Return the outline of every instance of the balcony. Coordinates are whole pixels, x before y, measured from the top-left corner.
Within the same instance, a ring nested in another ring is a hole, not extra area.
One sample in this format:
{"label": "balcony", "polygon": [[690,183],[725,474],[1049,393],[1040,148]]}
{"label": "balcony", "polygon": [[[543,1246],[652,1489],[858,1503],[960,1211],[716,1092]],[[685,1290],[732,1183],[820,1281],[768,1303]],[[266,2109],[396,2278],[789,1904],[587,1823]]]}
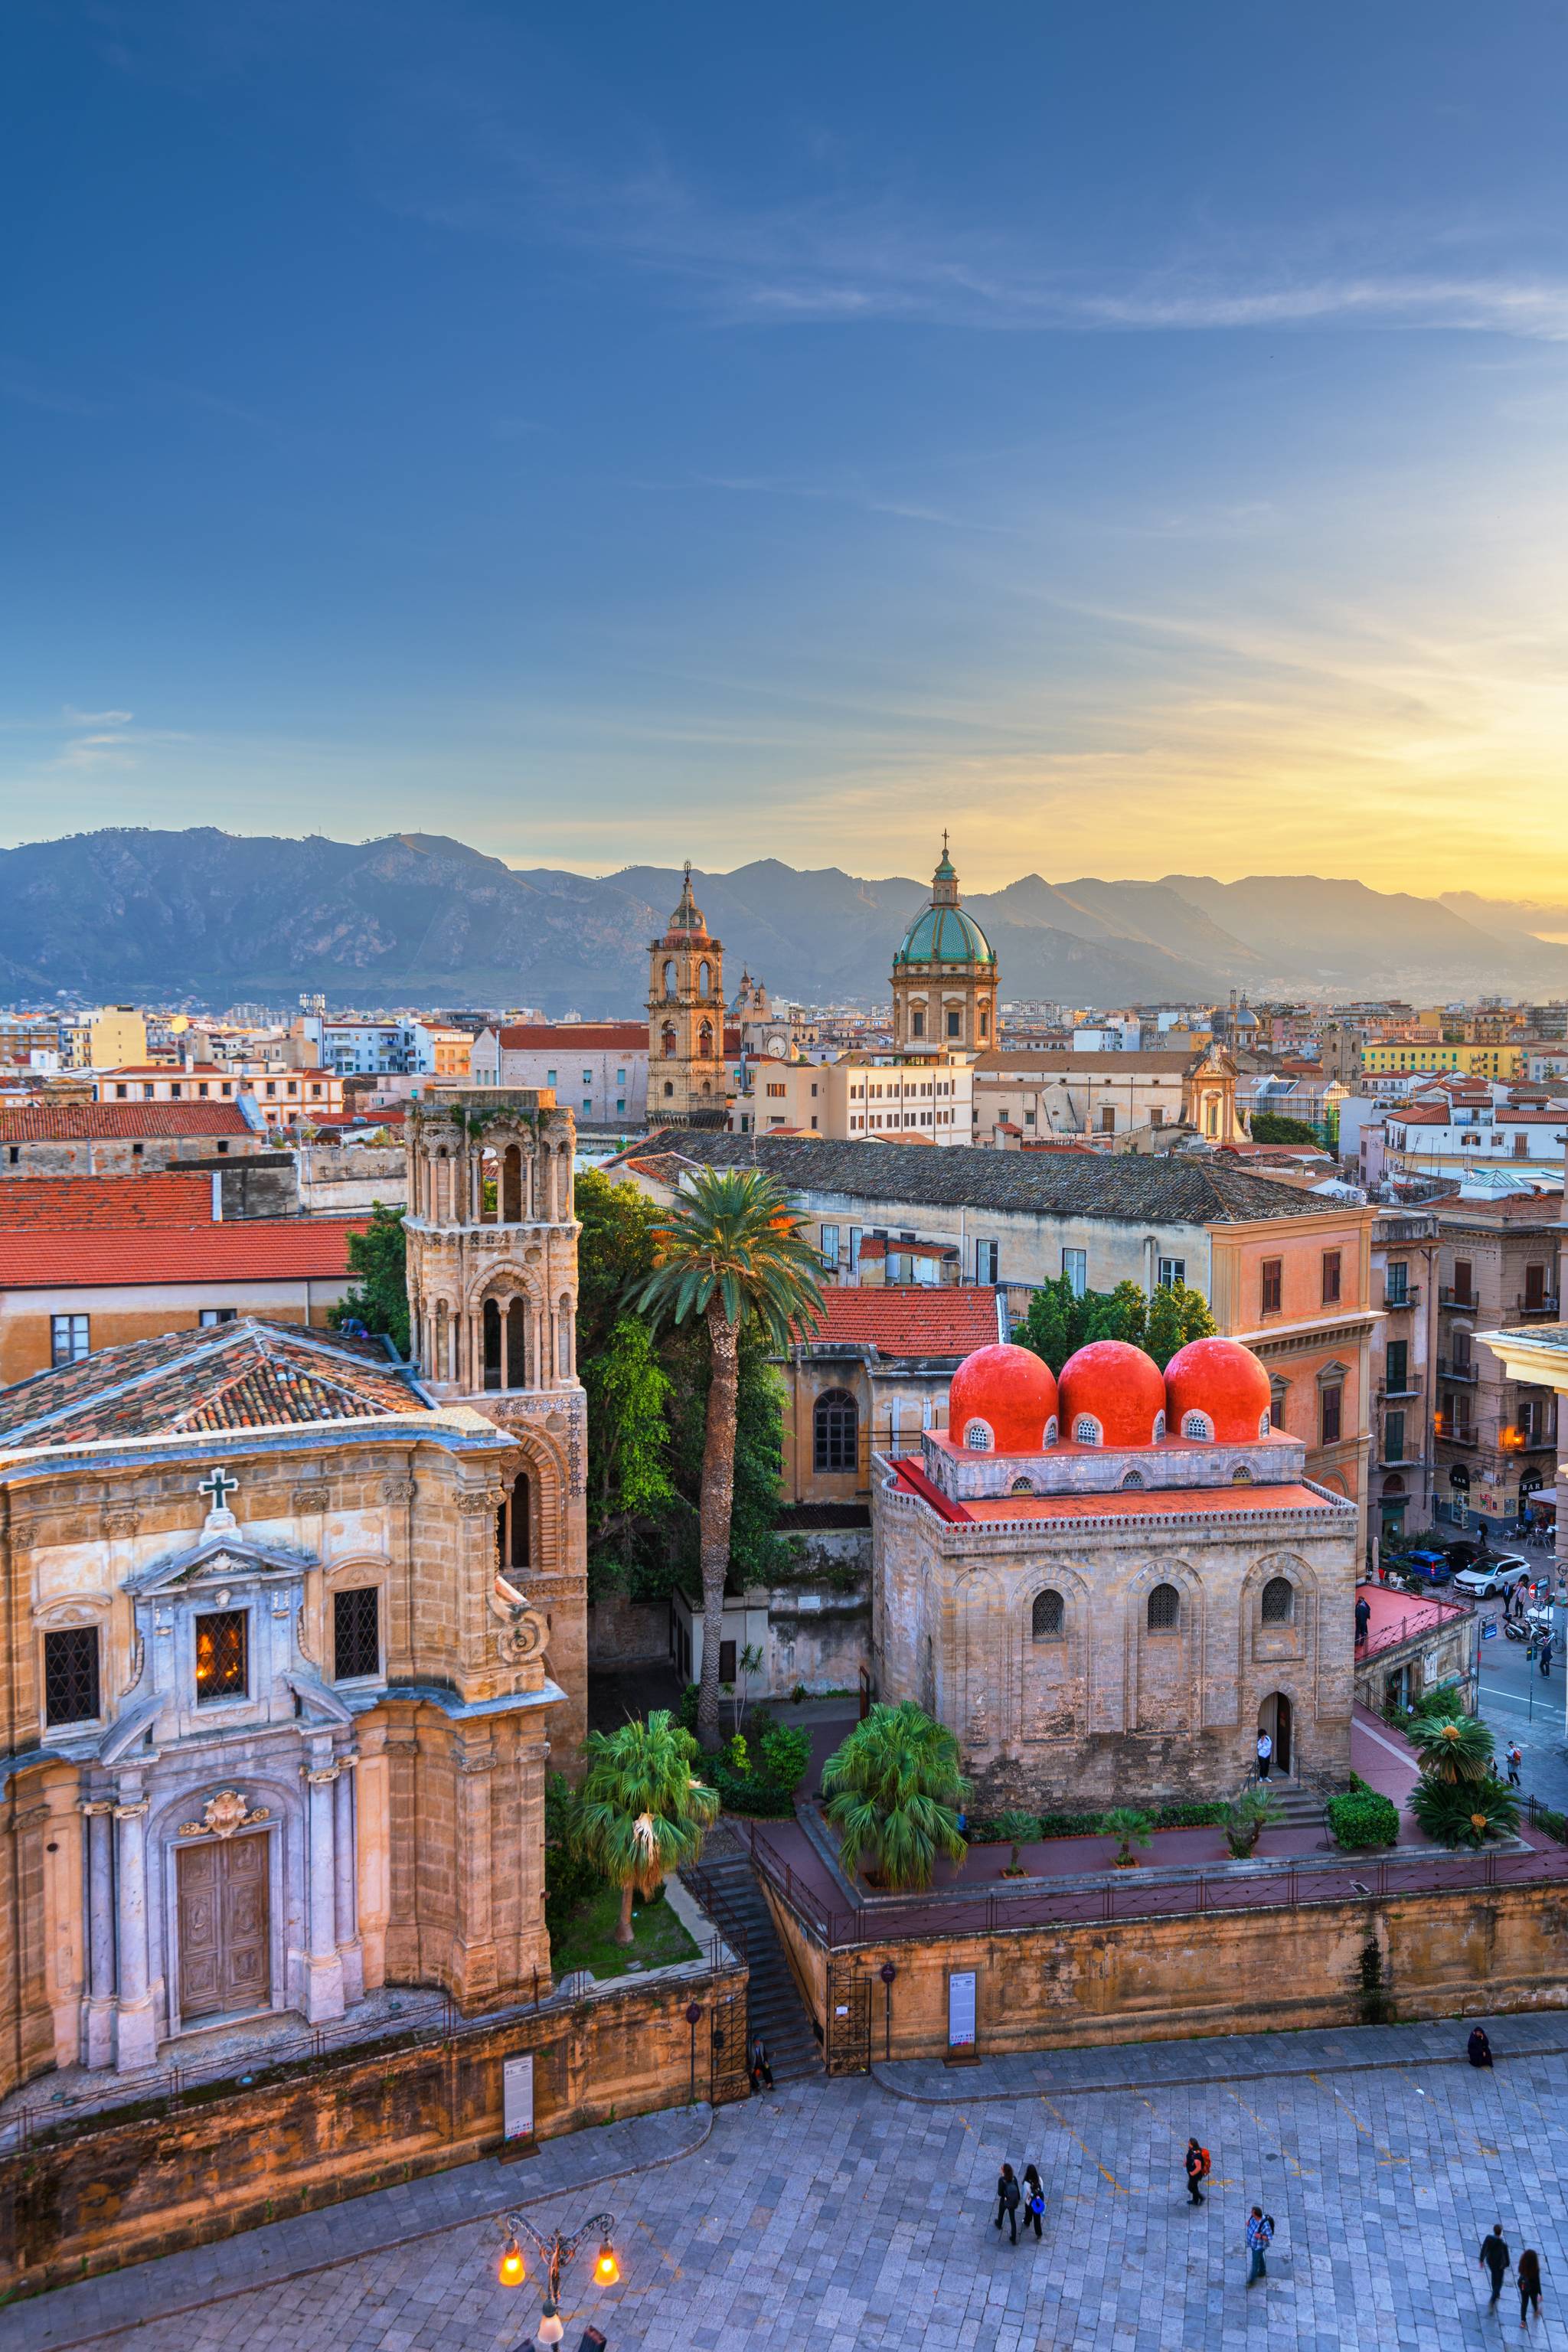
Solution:
{"label": "balcony", "polygon": [[1557,1320],[1561,1303],[1555,1295],[1543,1295],[1534,1297],[1520,1297],[1516,1302],[1516,1310],[1522,1318],[1532,1320]]}
{"label": "balcony", "polygon": [[1379,1383],[1376,1393],[1381,1402],[1394,1402],[1418,1398],[1422,1392],[1421,1388],[1407,1383],[1398,1387]]}
{"label": "balcony", "polygon": [[1438,1375],[1443,1381],[1473,1383],[1479,1381],[1479,1367],[1474,1360],[1460,1360],[1439,1357],[1437,1363]]}
{"label": "balcony", "polygon": [[1404,1290],[1393,1290],[1385,1287],[1383,1297],[1383,1305],[1385,1311],[1396,1312],[1413,1308],[1418,1305],[1421,1297],[1421,1285],[1409,1285]]}
{"label": "balcony", "polygon": [[1479,1442],[1479,1433],[1476,1423],[1466,1421],[1449,1421],[1439,1415],[1435,1418],[1434,1426],[1436,1437],[1441,1442],[1469,1449],[1477,1447]]}
{"label": "balcony", "polygon": [[1479,1297],[1471,1290],[1458,1291],[1450,1286],[1442,1286],[1439,1289],[1438,1297],[1440,1307],[1468,1312],[1478,1311],[1479,1305]]}

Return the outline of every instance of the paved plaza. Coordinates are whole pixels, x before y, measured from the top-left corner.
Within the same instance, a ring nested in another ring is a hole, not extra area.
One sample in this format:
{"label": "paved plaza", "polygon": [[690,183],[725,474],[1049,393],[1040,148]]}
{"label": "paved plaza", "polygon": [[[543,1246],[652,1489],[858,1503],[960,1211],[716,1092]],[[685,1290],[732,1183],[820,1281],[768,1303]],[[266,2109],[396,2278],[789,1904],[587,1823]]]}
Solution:
{"label": "paved plaza", "polygon": [[[480,2209],[522,2198],[535,2224],[571,2227],[603,2204],[616,2211],[621,2284],[605,2292],[589,2284],[591,2244],[563,2297],[570,2352],[591,2319],[618,2352],[760,2352],[763,2349],[1030,2352],[1037,2345],[1155,2352],[1157,2347],[1294,2347],[1568,2345],[1568,2239],[1561,2182],[1568,2156],[1568,2015],[1493,2021],[1500,2064],[1489,2074],[1461,2063],[1465,2025],[1450,2023],[1047,2053],[955,2073],[933,2064],[881,2069],[883,2079],[811,2080],[710,2117],[701,2109],[574,2136],[521,2167],[479,2166],[34,2302],[5,2315],[5,2342],[17,2352],[89,2342],[119,2352],[501,2352],[530,2339],[540,2311],[535,2284],[509,2294],[495,2282],[499,2228]],[[1516,2251],[1530,2243],[1543,2258],[1544,2317],[1523,2335],[1511,2286],[1490,2315],[1476,2249],[1496,2218]],[[1049,2188],[1044,2236],[1012,2247],[992,2228],[992,2188],[1001,2159],[1037,2162]],[[1241,2229],[1254,2200],[1278,2219],[1267,2284],[1247,2290]],[[1190,2210],[1179,2165],[1189,2131],[1215,2153],[1209,2204]]]}

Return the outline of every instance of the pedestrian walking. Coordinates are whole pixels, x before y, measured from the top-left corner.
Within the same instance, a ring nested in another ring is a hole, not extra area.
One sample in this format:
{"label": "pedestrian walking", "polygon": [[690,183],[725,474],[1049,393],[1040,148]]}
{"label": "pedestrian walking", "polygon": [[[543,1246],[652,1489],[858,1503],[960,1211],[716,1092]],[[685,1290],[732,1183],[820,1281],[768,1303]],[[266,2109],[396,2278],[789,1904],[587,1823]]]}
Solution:
{"label": "pedestrian walking", "polygon": [[1025,2166],[1023,2180],[1023,2210],[1026,2232],[1032,2222],[1037,2241],[1042,2237],[1042,2220],[1045,2205],[1044,2184],[1033,2161]]}
{"label": "pedestrian walking", "polygon": [[1474,2068],[1490,2068],[1494,2063],[1489,2038],[1484,2029],[1478,2025],[1470,2032],[1467,2044],[1468,2061]]}
{"label": "pedestrian walking", "polygon": [[1495,2221],[1491,2231],[1481,2242],[1479,2257],[1479,2263],[1489,2273],[1492,2284],[1489,2307],[1495,2307],[1499,2302],[1505,2275],[1510,2265],[1510,2257],[1500,2221]]}
{"label": "pedestrian walking", "polygon": [[1549,1678],[1553,1647],[1553,1638],[1551,1631],[1546,1631],[1542,1637],[1540,1644],[1540,1674],[1544,1678]]}
{"label": "pedestrian walking", "polygon": [[1184,2161],[1184,2166],[1190,2202],[1196,2207],[1207,2202],[1201,2190],[1201,2184],[1213,2168],[1209,2152],[1194,2137],[1189,2137]]}
{"label": "pedestrian walking", "polygon": [[997,2184],[997,2209],[994,2225],[999,2233],[1005,2215],[1012,2242],[1015,2246],[1017,2242],[1016,2216],[1021,2200],[1020,2187],[1011,2164],[1004,2162]]}
{"label": "pedestrian walking", "polygon": [[1270,1735],[1266,1729],[1259,1732],[1257,1742],[1257,1759],[1258,1778],[1263,1780],[1269,1780],[1273,1752],[1273,1742]]}
{"label": "pedestrian walking", "polygon": [[1506,1752],[1507,1775],[1509,1785],[1515,1787],[1521,1786],[1521,1769],[1522,1759],[1522,1751],[1516,1740],[1511,1743]]}
{"label": "pedestrian walking", "polygon": [[1542,2315],[1540,2259],[1536,2250],[1526,2249],[1521,2254],[1516,2273],[1516,2284],[1520,2294],[1521,2324],[1527,2325],[1530,2308],[1532,2304],[1537,2316]]}
{"label": "pedestrian walking", "polygon": [[1248,2287],[1267,2275],[1266,2253],[1274,2233],[1274,2221],[1258,2205],[1252,2208],[1246,2225],[1246,2244],[1250,2259],[1247,2284]]}
{"label": "pedestrian walking", "polygon": [[774,2087],[773,2074],[763,2037],[759,2034],[752,2039],[748,2068],[752,2094],[758,2094],[763,2086],[770,2090]]}
{"label": "pedestrian walking", "polygon": [[1362,1646],[1366,1642],[1372,1614],[1370,1603],[1363,1594],[1356,1601],[1354,1610],[1355,1646]]}

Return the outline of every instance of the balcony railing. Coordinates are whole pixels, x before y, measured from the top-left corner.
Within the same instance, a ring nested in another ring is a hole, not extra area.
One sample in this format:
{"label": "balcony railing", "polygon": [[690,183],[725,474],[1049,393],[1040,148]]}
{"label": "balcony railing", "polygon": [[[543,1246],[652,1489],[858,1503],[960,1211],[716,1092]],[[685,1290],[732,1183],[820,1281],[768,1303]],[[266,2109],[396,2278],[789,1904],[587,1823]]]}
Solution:
{"label": "balcony railing", "polygon": [[1451,1286],[1442,1286],[1439,1289],[1439,1305],[1444,1307],[1454,1308],[1465,1311],[1475,1311],[1480,1303],[1473,1290],[1459,1291]]}
{"label": "balcony railing", "polygon": [[1385,1287],[1382,1304],[1386,1311],[1394,1312],[1414,1307],[1418,1305],[1421,1296],[1421,1285],[1408,1285],[1403,1291]]}
{"label": "balcony railing", "polygon": [[1415,1399],[1422,1393],[1420,1387],[1410,1383],[1407,1378],[1405,1384],[1395,1386],[1384,1383],[1378,1386],[1377,1396],[1381,1401],[1389,1402]]}
{"label": "balcony railing", "polygon": [[1519,1297],[1516,1303],[1517,1310],[1521,1316],[1533,1319],[1557,1319],[1560,1307],[1559,1298],[1553,1295],[1542,1295],[1536,1297]]}
{"label": "balcony railing", "polygon": [[1439,1357],[1437,1366],[1439,1377],[1447,1381],[1474,1383],[1479,1381],[1479,1367],[1472,1359],[1462,1362],[1451,1359]]}
{"label": "balcony railing", "polygon": [[1438,1415],[1435,1421],[1435,1434],[1440,1441],[1463,1447],[1474,1449],[1479,1443],[1479,1432],[1475,1423],[1448,1421]]}

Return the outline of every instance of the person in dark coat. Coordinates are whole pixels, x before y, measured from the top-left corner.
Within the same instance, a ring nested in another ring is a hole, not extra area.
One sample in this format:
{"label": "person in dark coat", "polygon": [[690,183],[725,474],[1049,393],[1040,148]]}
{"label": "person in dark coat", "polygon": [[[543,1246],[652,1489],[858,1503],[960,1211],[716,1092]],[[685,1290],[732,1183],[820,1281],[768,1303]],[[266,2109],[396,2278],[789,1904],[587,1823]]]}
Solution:
{"label": "person in dark coat", "polygon": [[1204,2148],[1195,2137],[1190,2137],[1184,2158],[1184,2168],[1190,2202],[1196,2207],[1206,2202],[1201,2189],[1201,2183],[1209,2169],[1209,2160]]}
{"label": "person in dark coat", "polygon": [[1021,2199],[1020,2187],[1011,2164],[1004,2162],[997,2184],[997,2210],[994,2227],[1000,2232],[1005,2216],[1013,2245],[1017,2243],[1016,2216]]}
{"label": "person in dark coat", "polygon": [[1500,2221],[1493,2224],[1492,2231],[1481,2242],[1479,2257],[1480,2263],[1489,2273],[1491,2286],[1489,2308],[1498,2305],[1504,2278],[1510,2264],[1510,2257]]}
{"label": "person in dark coat", "polygon": [[1521,2253],[1516,2273],[1516,2284],[1520,2295],[1521,2325],[1527,2325],[1530,2308],[1532,2304],[1537,2316],[1542,2315],[1540,2259],[1537,2251],[1527,2249]]}
{"label": "person in dark coat", "polygon": [[1478,2025],[1470,2032],[1467,2045],[1468,2061],[1473,2067],[1491,2067],[1494,2063],[1488,2035],[1482,2028]]}
{"label": "person in dark coat", "polygon": [[774,2087],[773,2072],[763,2037],[757,2034],[752,2043],[749,2063],[749,2073],[752,2090],[756,2095],[764,2086],[771,2091]]}
{"label": "person in dark coat", "polygon": [[1042,2218],[1044,2208],[1044,2185],[1036,2165],[1031,2161],[1025,2166],[1022,2189],[1024,2224],[1026,2233],[1032,2223],[1037,2241],[1042,2237]]}
{"label": "person in dark coat", "polygon": [[1356,1601],[1354,1612],[1355,1645],[1359,1647],[1366,1642],[1372,1614],[1369,1601],[1363,1596]]}

